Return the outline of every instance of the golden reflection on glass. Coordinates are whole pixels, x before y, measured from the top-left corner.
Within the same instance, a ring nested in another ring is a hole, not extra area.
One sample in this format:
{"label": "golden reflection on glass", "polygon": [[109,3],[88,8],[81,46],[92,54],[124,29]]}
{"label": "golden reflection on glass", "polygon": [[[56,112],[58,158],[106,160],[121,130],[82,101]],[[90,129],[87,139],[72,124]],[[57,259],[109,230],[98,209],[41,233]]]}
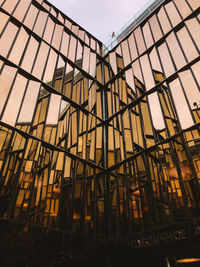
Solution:
{"label": "golden reflection on glass", "polygon": [[[200,80],[200,70],[199,51],[200,45],[199,4],[196,0],[172,1],[164,2],[126,37],[120,42],[107,54],[103,56],[102,43],[50,4],[44,1],[6,0],[1,8],[13,13],[13,18],[1,11],[0,68],[0,196],[1,218],[17,220],[32,226],[39,225],[44,227],[103,238],[106,231],[110,239],[146,230],[152,230],[179,221],[195,220],[199,210],[200,159],[199,148],[200,96],[199,90]],[[23,227],[22,233],[27,233],[27,227]]]}

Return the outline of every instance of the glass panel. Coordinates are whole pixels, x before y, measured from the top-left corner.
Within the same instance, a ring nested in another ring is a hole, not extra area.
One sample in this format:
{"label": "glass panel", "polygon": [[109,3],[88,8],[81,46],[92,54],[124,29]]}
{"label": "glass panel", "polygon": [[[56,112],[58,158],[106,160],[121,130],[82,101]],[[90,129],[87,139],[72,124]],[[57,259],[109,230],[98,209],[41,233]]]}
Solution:
{"label": "glass panel", "polygon": [[65,63],[60,55],[59,57],[56,68],[54,76],[54,82],[53,86],[57,91],[61,92],[62,88],[63,79],[65,67]]}
{"label": "glass panel", "polygon": [[52,84],[54,72],[55,71],[55,67],[57,59],[57,55],[55,51],[52,49],[51,48],[49,55],[49,56],[46,67],[44,76],[43,80],[45,83]]}
{"label": "glass panel", "polygon": [[177,68],[178,69],[179,69],[185,65],[186,63],[186,61],[181,50],[175,35],[173,31],[166,39],[167,42],[173,58],[176,66]]}
{"label": "glass panel", "polygon": [[91,38],[91,47],[94,51],[96,48],[96,41],[95,40]]}
{"label": "glass panel", "polygon": [[100,55],[102,55],[102,45],[99,45],[99,43],[97,43],[97,47],[96,52]]}
{"label": "glass panel", "polygon": [[143,83],[143,79],[139,63],[139,61],[137,60],[132,64],[134,75],[139,81]]}
{"label": "glass panel", "polygon": [[147,91],[153,87],[155,86],[155,84],[151,69],[148,57],[146,56],[148,55],[145,55],[140,58],[141,66],[143,74],[143,75],[145,82],[146,89]]}
{"label": "glass panel", "polygon": [[0,13],[0,23],[1,21],[0,26],[0,35],[7,22],[9,18],[9,16],[1,12]]}
{"label": "glass panel", "polygon": [[77,35],[78,35],[78,33],[79,27],[74,25],[72,25],[72,29],[71,29],[74,34]]}
{"label": "glass panel", "polygon": [[82,66],[83,70],[86,70],[84,71],[88,72],[89,64],[90,50],[87,46],[84,46],[83,58],[83,62]]}
{"label": "glass panel", "polygon": [[109,58],[110,64],[115,75],[117,74],[117,67],[116,60],[116,56],[115,52],[111,52],[110,54],[109,52]]}
{"label": "glass panel", "polygon": [[179,37],[180,42],[185,54],[187,59],[189,62],[196,58],[199,55],[190,37],[188,32],[185,27],[183,28],[179,31],[177,33],[178,39]]}
{"label": "glass panel", "polygon": [[182,1],[178,0],[174,0],[175,3],[178,8],[178,9],[180,13],[183,18],[183,19],[188,16],[191,12],[191,10],[185,0],[180,0]]}
{"label": "glass panel", "polygon": [[89,47],[89,38],[87,34],[85,32],[85,42]]}
{"label": "glass panel", "polygon": [[78,39],[78,43],[76,55],[76,64],[80,65],[79,64],[81,65],[82,61],[83,51],[83,47]]}
{"label": "glass panel", "polygon": [[175,104],[177,112],[180,122],[182,129],[185,129],[193,125],[194,123],[188,106],[184,95],[179,81],[177,78],[176,80],[175,80],[169,84],[170,86],[171,91]]}
{"label": "glass panel", "polygon": [[128,65],[131,61],[130,55],[129,51],[128,44],[127,40],[124,40],[121,44],[122,51],[124,63],[124,67]]}
{"label": "glass panel", "polygon": [[76,47],[77,39],[72,36],[71,36],[70,40],[70,44],[68,57],[73,63],[75,60]]}
{"label": "glass panel", "polygon": [[146,49],[144,41],[142,34],[141,28],[139,26],[134,32],[135,37],[137,45],[137,47],[140,55],[141,54],[142,54]]}
{"label": "glass panel", "polygon": [[171,20],[172,25],[175,26],[179,23],[181,22],[181,18],[173,2],[171,2],[167,4],[166,3],[165,8],[166,10],[170,20]]}
{"label": "glass panel", "polygon": [[158,49],[162,63],[165,73],[166,77],[167,77],[173,73],[175,72],[175,70],[171,60],[169,52],[165,43],[163,44],[162,45],[158,47]]}
{"label": "glass panel", "polygon": [[163,7],[161,7],[160,11],[158,13],[158,18],[159,20],[164,33],[165,35],[171,28],[171,26],[168,19]]}
{"label": "glass panel", "polygon": [[20,1],[15,11],[14,12],[13,16],[20,21],[22,21],[24,17],[31,2],[31,0],[20,0]]}
{"label": "glass panel", "polygon": [[198,48],[200,49],[200,36],[199,31],[200,33],[200,27],[199,23],[196,18],[192,18],[192,19],[185,21],[185,23],[187,26]]}
{"label": "glass panel", "polygon": [[196,9],[199,7],[200,7],[200,1],[198,0],[187,0],[190,5],[194,11]]}
{"label": "glass panel", "polygon": [[196,108],[194,104],[194,103],[198,103],[198,102],[200,99],[200,94],[199,89],[198,89],[191,72],[190,70],[187,70],[179,73],[179,78],[180,76],[181,80],[183,86],[191,108],[193,109]]}
{"label": "glass panel", "polygon": [[49,16],[48,20],[47,25],[46,25],[44,34],[43,39],[47,41],[49,43],[51,43],[52,37],[53,32],[55,23],[53,21]]}
{"label": "glass panel", "polygon": [[26,71],[30,72],[32,68],[34,60],[35,60],[35,58],[38,46],[39,45],[37,41],[31,36],[27,49],[25,53],[24,58],[21,65]]}
{"label": "glass panel", "polygon": [[69,20],[65,19],[65,26],[69,29],[71,30],[72,24]]}
{"label": "glass panel", "polygon": [[67,56],[68,52],[69,40],[69,36],[64,30],[62,40],[61,49],[60,50],[62,54],[63,52],[63,55]]}
{"label": "glass panel", "polygon": [[96,54],[91,52],[90,55],[90,63],[89,74],[94,77],[96,72]]}
{"label": "glass panel", "polygon": [[33,31],[41,37],[43,33],[45,25],[47,19],[48,13],[41,11],[40,11],[39,15],[38,15],[36,23],[34,27]]}
{"label": "glass panel", "polygon": [[24,51],[24,49],[25,47],[29,36],[26,31],[22,28],[21,28],[13,47],[10,54],[9,59],[10,60],[16,64],[18,65],[21,57]]}
{"label": "glass panel", "polygon": [[156,71],[162,73],[162,70],[158,56],[156,48],[154,47],[151,52],[150,54],[150,58],[153,71],[153,73]]}
{"label": "glass panel", "polygon": [[61,13],[59,12],[58,16],[58,20],[63,24],[64,24],[64,19]]}
{"label": "glass panel", "polygon": [[33,25],[34,25],[35,21],[38,11],[38,10],[34,5],[30,5],[32,6],[30,7],[28,12],[24,21],[24,26],[25,24],[28,28],[32,29]]}
{"label": "glass panel", "polygon": [[200,85],[200,61],[197,62],[197,63],[191,66],[192,70],[194,73],[196,79],[199,85]]}
{"label": "glass panel", "polygon": [[129,87],[134,90],[135,93],[135,85],[134,81],[133,76],[132,68],[126,71],[125,72],[126,81]]}
{"label": "glass panel", "polygon": [[53,7],[52,5],[50,11],[50,12],[53,16],[57,18],[57,13]]}
{"label": "glass panel", "polygon": [[1,114],[3,107],[9,93],[11,85],[14,79],[17,69],[14,68],[9,66],[5,66],[1,74],[0,79],[0,114]]}
{"label": "glass panel", "polygon": [[155,41],[157,41],[162,37],[162,33],[157,19],[156,15],[152,16],[149,20],[149,21],[151,28],[154,38]]}
{"label": "glass panel", "polygon": [[49,47],[48,45],[43,42],[42,42],[40,46],[39,53],[38,51],[37,59],[36,59],[32,73],[34,75],[39,79],[41,79],[43,72],[46,61],[47,55],[48,55]]}
{"label": "glass panel", "polygon": [[5,30],[4,31],[3,35],[1,36],[0,43],[0,54],[5,57],[6,57],[9,51],[14,39],[18,29],[18,27],[13,24],[10,22],[9,22]]}
{"label": "glass panel", "polygon": [[64,27],[60,25],[57,24],[55,28],[54,34],[52,42],[52,44],[58,51],[60,47],[60,45],[61,39],[63,31],[63,29]]}
{"label": "glass panel", "polygon": [[84,39],[85,31],[79,30],[79,34],[78,35],[80,39],[84,41]]}
{"label": "glass panel", "polygon": [[26,92],[24,100],[22,106],[20,114],[18,119],[18,123],[31,123],[32,121],[33,114],[34,112],[37,99],[39,91],[40,85],[41,84],[33,81],[30,81]]}
{"label": "glass panel", "polygon": [[148,22],[147,21],[145,25],[144,25],[142,29],[143,31],[143,33],[145,40],[147,48],[148,48],[154,43],[153,40],[152,36]]}
{"label": "glass panel", "polygon": [[135,41],[133,34],[132,33],[128,39],[130,51],[131,56],[132,60],[132,61],[139,56],[138,55],[136,44]]}
{"label": "glass panel", "polygon": [[8,102],[5,109],[2,119],[2,121],[11,125],[14,126],[17,118],[23,97],[25,89],[27,83],[27,79],[26,79],[22,76],[18,74],[11,92],[11,94],[9,97]]}
{"label": "glass panel", "polygon": [[157,130],[165,128],[164,120],[163,117],[160,104],[157,93],[156,92],[152,94],[148,96],[148,97],[150,108],[151,113],[152,117],[153,124],[155,128]]}
{"label": "glass panel", "polygon": [[50,10],[50,6],[48,4],[44,3],[42,5],[48,12]]}
{"label": "glass panel", "polygon": [[6,0],[2,7],[3,9],[7,11],[7,12],[11,14],[16,6],[16,4],[17,4],[19,0]]}
{"label": "glass panel", "polygon": [[60,110],[61,97],[60,95],[52,94],[51,95],[50,102],[48,111],[47,115],[46,124],[51,125],[56,125],[58,121],[59,110]]}

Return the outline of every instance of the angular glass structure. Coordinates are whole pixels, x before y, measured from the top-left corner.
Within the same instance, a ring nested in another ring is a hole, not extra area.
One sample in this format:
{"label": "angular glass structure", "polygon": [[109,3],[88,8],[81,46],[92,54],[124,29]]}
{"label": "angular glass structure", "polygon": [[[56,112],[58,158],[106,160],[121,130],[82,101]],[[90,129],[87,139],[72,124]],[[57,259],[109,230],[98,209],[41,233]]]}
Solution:
{"label": "angular glass structure", "polygon": [[163,259],[162,266],[185,255],[178,248],[187,251],[189,243],[192,247],[190,255],[197,255],[200,230],[200,91],[200,2],[196,0],[182,0],[164,1],[108,53],[104,55],[101,42],[45,0],[0,0],[0,229],[1,247],[0,255],[2,266],[80,266],[85,263],[89,266],[125,266],[142,261],[143,253],[154,261]]}

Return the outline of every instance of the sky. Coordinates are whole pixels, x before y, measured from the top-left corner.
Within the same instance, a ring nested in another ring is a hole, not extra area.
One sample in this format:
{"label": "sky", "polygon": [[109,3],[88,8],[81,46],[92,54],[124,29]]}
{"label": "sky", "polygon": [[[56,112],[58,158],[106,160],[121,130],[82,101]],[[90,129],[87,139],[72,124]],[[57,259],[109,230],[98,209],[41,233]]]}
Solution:
{"label": "sky", "polygon": [[50,4],[51,3],[82,27],[101,41],[105,44],[110,38],[109,35],[112,35],[112,32],[117,32],[121,28],[145,5],[150,1],[149,0],[49,0]]}

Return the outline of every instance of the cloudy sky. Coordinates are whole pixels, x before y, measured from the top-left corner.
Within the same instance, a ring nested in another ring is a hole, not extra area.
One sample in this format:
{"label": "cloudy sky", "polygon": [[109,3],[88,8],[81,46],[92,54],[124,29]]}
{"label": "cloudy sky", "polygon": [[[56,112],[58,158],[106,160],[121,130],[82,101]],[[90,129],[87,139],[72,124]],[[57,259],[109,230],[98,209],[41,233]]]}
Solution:
{"label": "cloudy sky", "polygon": [[113,31],[117,32],[126,23],[134,16],[136,12],[142,8],[150,0],[49,0],[49,2],[56,6],[56,7],[64,12],[68,16],[92,34],[97,38],[104,43],[108,40]]}

